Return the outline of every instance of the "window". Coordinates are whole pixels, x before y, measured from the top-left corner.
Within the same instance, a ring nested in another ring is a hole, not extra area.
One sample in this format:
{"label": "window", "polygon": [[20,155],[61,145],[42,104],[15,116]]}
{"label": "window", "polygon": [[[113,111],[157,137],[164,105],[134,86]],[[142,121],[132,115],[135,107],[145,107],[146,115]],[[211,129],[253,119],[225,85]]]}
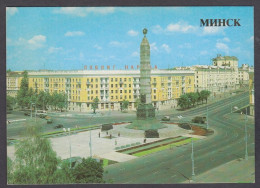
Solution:
{"label": "window", "polygon": [[118,90],[115,90],[115,93],[118,93]]}
{"label": "window", "polygon": [[131,87],[131,84],[129,84],[129,87]]}
{"label": "window", "polygon": [[127,80],[125,77],[124,79],[125,83]]}
{"label": "window", "polygon": [[127,99],[127,96],[123,97],[126,99]]}
{"label": "window", "polygon": [[96,90],[96,94],[98,94],[98,90]]}
{"label": "window", "polygon": [[129,95],[129,99],[131,99],[131,95]]}
{"label": "window", "polygon": [[113,99],[113,96],[111,96],[111,99]]}
{"label": "window", "polygon": [[111,88],[113,88],[113,84],[111,84]]}
{"label": "window", "polygon": [[118,79],[116,77],[115,79],[116,83]]}
{"label": "window", "polygon": [[131,93],[131,90],[129,90],[129,93]]}
{"label": "window", "polygon": [[116,89],[118,86],[116,83],[115,85]]}
{"label": "window", "polygon": [[122,80],[122,78],[120,78],[120,83]]}
{"label": "window", "polygon": [[124,84],[124,87],[127,87],[127,84]]}
{"label": "window", "polygon": [[98,79],[96,77],[95,81],[98,82]]}
{"label": "window", "polygon": [[124,93],[127,93],[127,90],[124,90]]}
{"label": "window", "polygon": [[113,93],[113,90],[111,90],[111,93]]}
{"label": "window", "polygon": [[98,84],[96,84],[96,88],[98,88]]}
{"label": "window", "polygon": [[128,79],[130,83],[131,79],[131,78]]}
{"label": "window", "polygon": [[120,90],[120,93],[122,93],[122,90]]}
{"label": "window", "polygon": [[113,78],[111,78],[111,82],[113,82]]}

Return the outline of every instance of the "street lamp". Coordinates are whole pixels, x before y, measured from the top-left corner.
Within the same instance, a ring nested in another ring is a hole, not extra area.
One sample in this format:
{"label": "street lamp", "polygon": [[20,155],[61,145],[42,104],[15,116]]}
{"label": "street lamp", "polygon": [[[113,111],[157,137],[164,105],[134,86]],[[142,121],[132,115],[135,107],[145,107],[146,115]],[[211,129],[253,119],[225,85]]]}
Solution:
{"label": "street lamp", "polygon": [[90,133],[90,139],[89,143],[90,151],[90,156],[92,159],[92,145],[91,134],[91,130],[89,131]]}
{"label": "street lamp", "polygon": [[[193,137],[191,137],[191,143],[192,149],[191,154],[192,168],[192,176],[191,180],[194,180],[195,175],[194,168],[194,148],[193,141]],[[179,115],[180,116],[177,116],[179,120],[183,119],[183,116]],[[191,127],[190,123],[187,124],[189,125],[191,130],[192,130],[192,125]]]}
{"label": "street lamp", "polygon": [[[245,120],[245,124],[244,122],[245,128],[245,160],[248,160],[248,145],[247,130],[247,126],[246,121],[247,123],[247,109],[246,107]],[[243,112],[240,110],[239,109],[237,106],[234,106],[235,111],[236,110],[239,110],[242,114]]]}
{"label": "street lamp", "polygon": [[31,102],[31,120],[32,118],[32,105],[36,104]]}
{"label": "street lamp", "polygon": [[63,128],[63,130],[66,134],[67,135],[68,135],[67,132],[69,133],[69,138],[68,136],[69,143],[70,157],[70,169],[71,167],[71,147],[70,134],[70,128],[66,129],[67,128]]}

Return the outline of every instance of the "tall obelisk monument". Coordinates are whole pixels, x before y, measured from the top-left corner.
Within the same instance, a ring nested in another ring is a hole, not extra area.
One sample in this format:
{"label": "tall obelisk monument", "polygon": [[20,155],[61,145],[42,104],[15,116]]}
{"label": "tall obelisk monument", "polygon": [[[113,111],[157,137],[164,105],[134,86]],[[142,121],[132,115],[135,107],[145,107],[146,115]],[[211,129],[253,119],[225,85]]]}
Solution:
{"label": "tall obelisk monument", "polygon": [[140,119],[144,119],[151,118],[155,117],[155,109],[152,104],[151,101],[151,74],[150,55],[150,46],[148,41],[146,37],[147,31],[146,27],[143,31],[144,36],[140,46],[140,97],[141,101],[137,109],[137,118]]}

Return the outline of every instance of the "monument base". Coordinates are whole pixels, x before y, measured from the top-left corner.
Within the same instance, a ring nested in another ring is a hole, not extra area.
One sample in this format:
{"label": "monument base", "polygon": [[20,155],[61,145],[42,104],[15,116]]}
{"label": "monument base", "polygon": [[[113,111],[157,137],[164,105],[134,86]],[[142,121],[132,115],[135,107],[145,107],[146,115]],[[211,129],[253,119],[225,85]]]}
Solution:
{"label": "monument base", "polygon": [[131,124],[126,126],[126,128],[130,129],[141,130],[147,130],[151,129],[156,130],[164,128],[168,127],[167,126],[161,123],[161,122],[154,118],[149,118],[147,119],[138,119],[134,120]]}
{"label": "monument base", "polygon": [[155,109],[151,103],[149,104],[144,104],[142,103],[138,105],[137,112],[137,119],[141,119],[154,118],[155,116]]}

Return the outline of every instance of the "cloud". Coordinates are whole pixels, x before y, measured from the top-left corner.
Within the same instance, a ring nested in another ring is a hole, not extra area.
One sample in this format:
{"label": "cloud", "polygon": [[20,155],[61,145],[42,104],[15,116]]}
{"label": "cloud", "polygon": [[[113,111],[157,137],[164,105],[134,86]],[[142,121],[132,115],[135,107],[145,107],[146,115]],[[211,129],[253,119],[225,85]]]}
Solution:
{"label": "cloud", "polygon": [[229,42],[230,42],[230,39],[227,37],[226,37],[222,39],[224,40],[222,41]]}
{"label": "cloud", "polygon": [[137,36],[138,34],[138,32],[133,30],[130,30],[126,33],[130,36]]}
{"label": "cloud", "polygon": [[131,56],[136,57],[140,56],[138,55],[140,54],[136,51],[134,52],[133,52]]}
{"label": "cloud", "polygon": [[49,47],[48,52],[48,53],[53,54],[51,53],[56,53],[63,50],[63,48],[61,47]]}
{"label": "cloud", "polygon": [[69,31],[64,34],[66,37],[82,36],[86,34],[85,33],[81,31]]}
{"label": "cloud", "polygon": [[158,47],[157,49],[156,43],[151,43],[150,46],[151,51],[159,52],[158,51]]}
{"label": "cloud", "polygon": [[94,48],[98,50],[101,50],[102,48],[102,47],[96,44],[95,46],[94,44]]}
{"label": "cloud", "polygon": [[254,41],[254,36],[252,36],[247,40],[250,42]]}
{"label": "cloud", "polygon": [[204,35],[211,35],[220,34],[224,34],[224,28],[226,27],[204,27],[202,33]]}
{"label": "cloud", "polygon": [[188,23],[183,23],[180,22],[176,23],[175,24],[173,23],[169,24],[166,28],[166,32],[180,32],[184,33],[193,32],[196,30],[196,27],[191,25],[186,24]]}
{"label": "cloud", "polygon": [[162,33],[163,32],[163,28],[159,25],[154,26],[152,28],[152,32],[156,34]]}
{"label": "cloud", "polygon": [[184,44],[177,46],[180,48],[188,48],[188,49],[192,47],[193,46],[189,43],[184,43]]}
{"label": "cloud", "polygon": [[229,48],[226,44],[219,42],[216,43],[216,48],[219,50],[226,52],[228,55],[229,51]]}
{"label": "cloud", "polygon": [[162,44],[161,48],[167,52],[168,53],[170,53],[171,49],[170,48],[167,44]]}
{"label": "cloud", "polygon": [[81,17],[85,17],[89,14],[92,13],[97,14],[101,14],[105,15],[106,14],[112,13],[116,10],[115,9],[114,7],[62,7],[62,8],[55,10],[54,13],[61,14],[71,15]]}
{"label": "cloud", "polygon": [[200,52],[200,55],[207,55],[208,53],[208,51],[204,50]]}
{"label": "cloud", "polygon": [[121,42],[115,41],[111,41],[109,44],[110,46],[115,47],[126,47],[126,44]]}
{"label": "cloud", "polygon": [[[46,36],[42,35],[38,35],[34,36],[26,42],[29,44],[29,48],[33,49],[34,50],[40,48],[42,48],[44,45],[46,41]],[[21,42],[25,39],[20,38],[19,39]]]}
{"label": "cloud", "polygon": [[15,7],[8,7],[7,6],[6,11],[7,14],[12,16],[13,15],[17,13],[18,11],[19,10]]}
{"label": "cloud", "polygon": [[152,27],[152,32],[156,34],[161,34],[161,33],[165,34],[169,34],[177,32],[182,33],[192,33],[197,31],[197,27],[194,26],[184,22],[178,22],[176,23],[171,23],[166,26],[166,28],[161,27],[160,25],[156,25]]}

